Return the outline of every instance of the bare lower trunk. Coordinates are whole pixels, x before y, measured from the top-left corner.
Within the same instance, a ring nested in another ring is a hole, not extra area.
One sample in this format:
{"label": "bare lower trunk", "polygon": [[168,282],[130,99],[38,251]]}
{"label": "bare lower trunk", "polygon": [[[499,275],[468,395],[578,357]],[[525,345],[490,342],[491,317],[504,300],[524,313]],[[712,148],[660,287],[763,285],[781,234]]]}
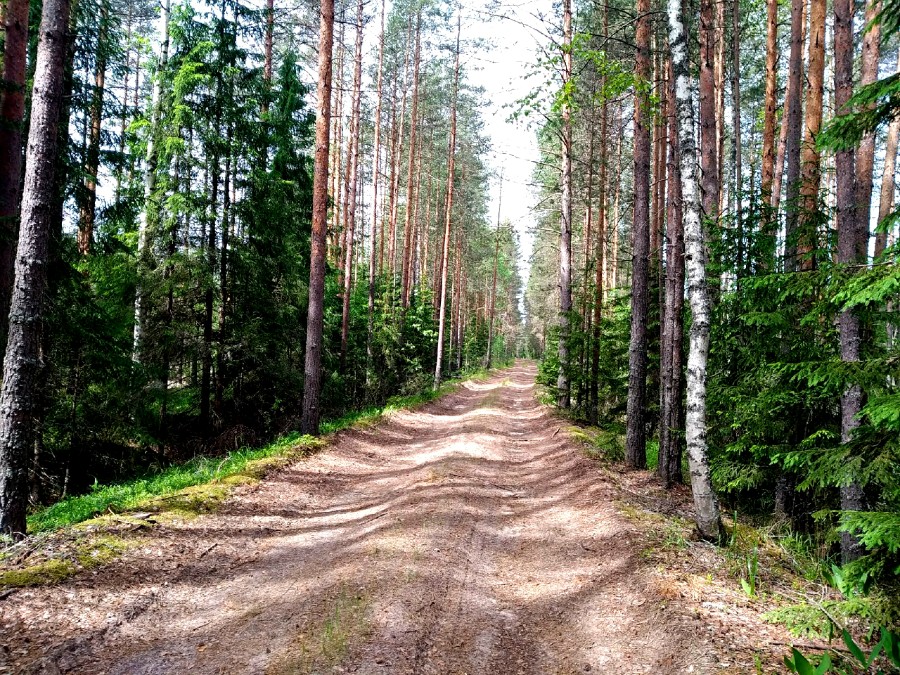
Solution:
{"label": "bare lower trunk", "polygon": [[684,230],[678,146],[677,111],[675,101],[674,78],[670,77],[668,111],[668,127],[669,139],[668,172],[667,237],[668,241],[664,307],[662,317],[664,338],[662,342],[659,461],[658,472],[667,488],[682,481],[681,470],[682,446],[680,437],[682,400],[682,360],[684,287]]}
{"label": "bare lower trunk", "polygon": [[[639,87],[635,94],[634,133],[634,202],[631,313],[626,443],[626,462],[631,467],[643,469],[646,465],[646,396],[649,287],[649,252],[650,224],[649,220],[650,180],[650,100],[646,92]],[[635,40],[637,49],[635,71],[639,81],[646,82],[650,76],[650,0],[639,0],[637,6],[638,20]]]}
{"label": "bare lower trunk", "polygon": [[712,487],[706,440],[706,387],[711,303],[706,278],[706,256],[696,175],[697,167],[697,153],[693,134],[694,118],[686,35],[680,0],[668,0],[669,38],[675,84],[675,90],[684,212],[684,226],[686,245],[686,270],[692,318],[687,369],[687,399],[686,432],[688,459],[698,528],[701,535],[709,539],[717,539],[720,533],[720,520],[718,503]]}
{"label": "bare lower trunk", "polygon": [[324,314],[325,269],[328,199],[327,193],[331,90],[332,80],[332,52],[334,17],[334,0],[321,0],[317,98],[317,108],[313,186],[313,198],[309,300],[307,322],[304,393],[302,406],[301,431],[306,434],[318,434],[320,416],[319,399],[321,388],[321,366]]}
{"label": "bare lower trunk", "polygon": [[36,387],[41,367],[41,336],[53,205],[56,199],[55,193],[59,118],[70,5],[68,0],[44,0],[33,89],[24,186],[21,209],[21,228],[17,246],[14,287],[9,318],[9,336],[5,355],[2,389],[0,393],[0,533],[19,537],[25,534],[28,490],[29,457],[32,449],[38,393]]}
{"label": "bare lower trunk", "polygon": [[[857,190],[855,164],[856,158],[853,149],[835,153],[836,179],[836,210],[838,245],[837,260],[839,264],[853,265],[863,259],[858,248]],[[846,106],[853,93],[853,0],[834,0],[834,72],[835,108],[840,111]],[[841,358],[843,362],[856,363],[860,360],[860,320],[853,311],[845,310],[839,316],[839,331]],[[862,391],[858,384],[851,384],[843,393],[841,399],[841,438],[844,443],[849,442],[860,423],[858,416],[862,406]],[[854,511],[865,510],[867,506],[864,494],[857,481],[841,487],[841,509]],[[848,533],[843,533],[841,543],[842,557],[845,563],[862,556],[863,548],[857,539]]]}

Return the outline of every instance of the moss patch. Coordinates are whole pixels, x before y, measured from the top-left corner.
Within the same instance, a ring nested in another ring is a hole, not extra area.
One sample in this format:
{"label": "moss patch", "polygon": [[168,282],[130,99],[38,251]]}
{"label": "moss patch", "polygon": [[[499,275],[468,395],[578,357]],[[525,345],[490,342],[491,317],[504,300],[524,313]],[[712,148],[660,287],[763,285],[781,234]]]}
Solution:
{"label": "moss patch", "polygon": [[[105,533],[99,534],[92,534],[59,544],[59,550],[51,557],[0,572],[0,587],[27,587],[59,583],[80,571],[105,565],[115,559],[131,546],[132,542],[121,537]],[[31,561],[40,558],[42,554],[38,552],[30,556]]]}

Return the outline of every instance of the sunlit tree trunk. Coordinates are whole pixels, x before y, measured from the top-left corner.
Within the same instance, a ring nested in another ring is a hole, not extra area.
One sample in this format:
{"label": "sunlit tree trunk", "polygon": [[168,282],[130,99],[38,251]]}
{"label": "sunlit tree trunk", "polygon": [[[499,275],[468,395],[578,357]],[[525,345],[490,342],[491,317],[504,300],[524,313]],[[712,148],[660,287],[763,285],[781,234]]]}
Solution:
{"label": "sunlit tree trunk", "polygon": [[682,409],[683,318],[685,265],[684,256],[684,230],[680,165],[678,146],[677,110],[675,100],[674,77],[670,76],[668,106],[667,106],[669,145],[668,161],[667,240],[665,299],[662,315],[661,378],[659,458],[658,472],[667,488],[682,481],[681,470],[681,441],[678,431],[681,427]]}
{"label": "sunlit tree trunk", "polygon": [[309,298],[307,320],[304,393],[302,406],[301,431],[308,434],[318,435],[320,416],[319,399],[321,388],[321,367],[324,314],[324,300],[328,196],[327,192],[330,119],[334,9],[334,0],[320,0],[320,28],[318,66],[317,107],[313,185],[312,231],[311,242]]}
{"label": "sunlit tree trunk", "polygon": [[740,0],[732,0],[732,116],[733,138],[734,190],[734,213],[737,242],[737,275],[739,279],[744,273],[744,238],[742,213],[743,195],[741,117],[740,62],[740,41],[741,37],[740,14]]}
{"label": "sunlit tree trunk", "polygon": [[684,228],[686,244],[686,270],[692,318],[690,332],[687,371],[687,399],[686,432],[688,458],[698,529],[703,538],[718,539],[720,532],[719,506],[713,490],[707,453],[706,432],[706,387],[711,305],[706,277],[706,256],[696,174],[697,168],[697,152],[693,135],[694,117],[686,34],[681,0],[668,0],[669,36],[675,91],[684,213]]}
{"label": "sunlit tree trunk", "polygon": [[634,196],[631,312],[626,442],[626,462],[631,467],[643,469],[646,465],[646,431],[645,427],[648,348],[649,264],[650,224],[649,219],[651,146],[650,131],[651,115],[649,93],[644,90],[644,85],[650,82],[650,0],[637,0],[637,14],[635,74],[639,81],[634,100]]}
{"label": "sunlit tree trunk", "polygon": [[413,62],[413,76],[410,124],[406,203],[404,223],[404,245],[401,275],[401,307],[405,310],[409,304],[410,278],[412,259],[412,230],[414,226],[413,216],[416,187],[414,179],[414,174],[417,145],[420,62],[421,40],[421,19],[420,14],[416,16],[415,40],[415,52]]}
{"label": "sunlit tree trunk", "polygon": [[[875,133],[871,132],[864,135],[857,150],[856,159],[857,247],[860,260],[866,260],[868,253],[868,246],[870,231],[871,208],[875,151]],[[875,20],[881,8],[881,0],[868,0],[866,4],[861,62],[860,87],[874,83],[878,78],[880,47],[880,23]]]}
{"label": "sunlit tree trunk", "polygon": [[[896,175],[896,165],[898,146],[898,136],[900,136],[900,117],[896,117],[889,125],[885,148],[884,166],[881,181],[878,220],[879,224],[886,219],[893,209],[894,202]],[[887,245],[887,231],[879,231],[876,235],[874,253],[876,258],[882,255]],[[897,72],[900,73],[900,51],[898,49]]]}
{"label": "sunlit tree trunk", "polygon": [[85,166],[84,191],[79,212],[79,226],[77,238],[78,249],[81,256],[91,253],[96,215],[97,181],[99,167],[105,84],[109,46],[107,42],[109,27],[109,4],[102,1],[99,31],[96,44],[94,82],[89,113],[90,124]]}
{"label": "sunlit tree trunk", "polygon": [[68,0],[45,0],[43,4],[33,88],[24,185],[21,206],[21,225],[15,260],[15,280],[9,317],[9,335],[5,354],[2,389],[0,393],[0,532],[18,538],[26,533],[26,512],[28,500],[28,473],[38,401],[37,383],[41,366],[41,335],[53,210],[55,195],[59,121],[70,5]]}
{"label": "sunlit tree trunk", "polygon": [[[761,196],[764,203],[771,204],[775,166],[775,138],[777,94],[778,46],[777,38],[778,22],[778,0],[767,0],[766,73],[764,103],[764,114],[761,167]],[[774,234],[772,230],[773,216],[767,210],[764,214],[764,231],[766,235]]]}
{"label": "sunlit tree trunk", "polygon": [[797,262],[796,247],[799,216],[799,195],[801,172],[800,162],[801,150],[802,117],[801,104],[803,70],[804,16],[805,0],[791,0],[791,36],[788,91],[785,104],[787,109],[784,123],[787,127],[785,146],[785,160],[784,178],[786,185],[786,200],[785,271],[795,271]]}
{"label": "sunlit tree trunk", "polygon": [[446,312],[446,293],[448,270],[448,261],[452,221],[452,215],[454,192],[454,181],[457,123],[457,103],[459,87],[461,16],[458,16],[453,89],[450,116],[450,131],[448,145],[448,171],[444,229],[441,255],[438,330],[434,383],[434,389],[439,389],[441,382]]}
{"label": "sunlit tree trunk", "polygon": [[[571,401],[569,366],[569,352],[570,314],[572,307],[571,282],[572,278],[571,259],[572,213],[572,146],[571,111],[569,102],[567,97],[562,106],[562,141],[561,212],[559,274],[559,336],[558,349],[559,369],[557,381],[558,396],[557,403],[560,408],[569,408]],[[572,23],[571,0],[563,0],[563,96],[569,97],[568,85],[572,75]]]}
{"label": "sunlit tree trunk", "polygon": [[358,0],[352,107],[351,113],[350,136],[348,140],[348,161],[349,183],[347,190],[347,206],[344,211],[344,239],[342,321],[340,353],[340,365],[343,372],[345,366],[349,337],[350,305],[354,264],[354,243],[356,216],[359,154],[361,128],[360,119],[362,75],[364,12],[363,0]]}
{"label": "sunlit tree trunk", "polygon": [[794,269],[809,270],[815,267],[814,253],[816,246],[816,215],[821,178],[820,156],[816,146],[816,139],[821,129],[823,110],[823,86],[825,55],[825,26],[826,0],[811,0],[809,18],[809,51],[807,75],[808,88],[806,97],[805,136],[800,159],[801,174],[799,219],[796,244],[789,248],[796,251],[797,260],[790,266]]}
{"label": "sunlit tree trunk", "polygon": [[372,217],[370,231],[370,239],[368,281],[368,317],[367,356],[369,371],[372,367],[374,331],[375,290],[376,268],[376,238],[380,213],[378,208],[379,180],[380,176],[381,130],[384,53],[385,23],[386,1],[382,0],[377,72],[376,97],[376,106],[374,122],[372,173]]}

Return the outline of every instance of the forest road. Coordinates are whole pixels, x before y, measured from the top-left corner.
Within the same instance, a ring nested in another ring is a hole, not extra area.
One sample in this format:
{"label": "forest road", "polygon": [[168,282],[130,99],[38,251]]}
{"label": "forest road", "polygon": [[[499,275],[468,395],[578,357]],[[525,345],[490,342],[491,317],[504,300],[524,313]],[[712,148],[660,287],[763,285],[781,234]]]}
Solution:
{"label": "forest road", "polygon": [[21,591],[1,604],[3,629],[27,647],[8,668],[16,672],[136,674],[179,673],[545,674],[710,672],[717,669],[700,647],[702,631],[670,616],[642,556],[640,533],[616,509],[617,490],[566,431],[566,423],[535,399],[535,364],[521,361],[482,382],[466,381],[453,393],[416,410],[395,413],[373,425],[339,433],[325,450],[236,493],[217,513],[152,530],[117,562],[58,586]]}

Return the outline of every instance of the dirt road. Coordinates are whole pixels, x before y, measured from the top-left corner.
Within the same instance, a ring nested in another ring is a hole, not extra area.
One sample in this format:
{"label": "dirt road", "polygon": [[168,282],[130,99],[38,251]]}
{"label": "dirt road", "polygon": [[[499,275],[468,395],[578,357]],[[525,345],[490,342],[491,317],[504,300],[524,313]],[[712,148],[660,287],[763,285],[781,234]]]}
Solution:
{"label": "dirt road", "polygon": [[616,491],[565,432],[565,424],[535,400],[533,364],[522,362],[484,382],[466,382],[458,391],[416,411],[395,414],[372,427],[341,433],[327,449],[234,496],[218,513],[154,530],[119,561],[56,587],[21,591],[0,604],[0,617],[8,671],[100,673],[295,673],[438,674],[669,673],[719,670],[699,646],[701,631],[650,585],[637,530],[615,509]]}

